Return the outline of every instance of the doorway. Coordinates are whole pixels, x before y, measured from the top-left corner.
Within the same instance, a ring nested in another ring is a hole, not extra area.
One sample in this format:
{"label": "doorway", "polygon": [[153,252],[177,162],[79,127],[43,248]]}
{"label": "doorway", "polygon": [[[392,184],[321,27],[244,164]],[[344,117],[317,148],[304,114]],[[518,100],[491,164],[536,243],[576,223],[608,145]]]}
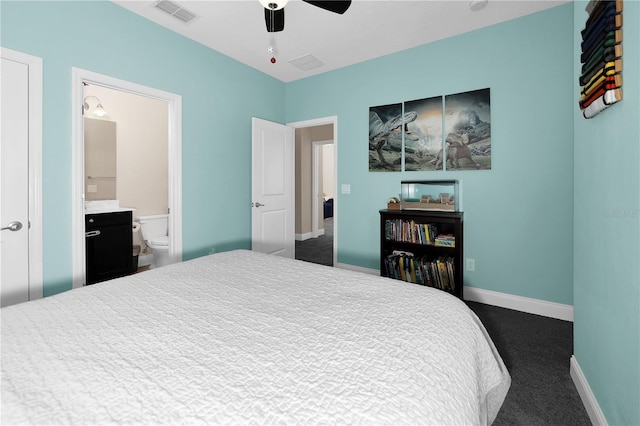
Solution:
{"label": "doorway", "polygon": [[335,198],[337,169],[336,117],[289,124],[296,129],[296,189],[296,206],[295,259],[331,266],[335,266],[337,257],[336,222],[336,215],[337,211]]}
{"label": "doorway", "polygon": [[83,98],[85,102],[84,123],[85,198],[86,210],[90,211],[94,205],[102,209],[106,203],[114,203],[120,208],[133,208],[134,231],[132,241],[139,269],[147,269],[154,264],[154,253],[147,245],[138,226],[137,218],[142,217],[168,214],[168,107],[165,101],[93,84],[84,83]]}
{"label": "doorway", "polygon": [[[166,122],[160,130],[166,140],[161,157],[167,163],[167,173],[162,177],[152,173],[145,175],[144,169],[136,165],[136,158],[129,158],[127,165],[119,166],[117,174],[129,176],[128,185],[144,186],[143,182],[152,182],[149,187],[166,194],[166,198],[152,196],[143,203],[144,207],[134,213],[134,217],[156,213],[169,213],[169,257],[171,262],[178,262],[182,260],[181,143],[181,96],[84,70],[73,68],[72,100],[73,134],[73,192],[72,196],[73,208],[73,288],[86,284],[84,223],[85,201],[100,199],[101,188],[108,190],[113,186],[117,173],[93,176],[85,173],[85,120],[98,118],[83,114],[83,110],[91,111],[99,105],[109,113],[109,103],[104,99],[109,99],[112,106],[125,104],[129,107],[143,105],[147,108],[152,104],[160,108],[166,108]],[[111,192],[109,198],[124,199],[126,204],[139,204],[136,197],[136,188],[131,187],[123,193]],[[153,129],[132,129],[128,133],[134,140],[136,132],[153,132]],[[142,166],[147,160],[149,156],[132,155],[139,158],[138,162]],[[140,115],[140,111],[124,111],[129,115]],[[138,209],[136,205],[120,206]],[[121,154],[127,155],[126,151]]]}

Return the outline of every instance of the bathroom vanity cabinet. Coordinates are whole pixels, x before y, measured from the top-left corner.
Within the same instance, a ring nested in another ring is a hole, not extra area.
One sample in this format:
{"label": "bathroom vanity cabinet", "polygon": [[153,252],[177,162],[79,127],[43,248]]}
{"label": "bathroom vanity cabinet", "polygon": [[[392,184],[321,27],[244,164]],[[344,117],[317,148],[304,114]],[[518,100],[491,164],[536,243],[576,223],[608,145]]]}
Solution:
{"label": "bathroom vanity cabinet", "polygon": [[132,211],[122,211],[85,215],[86,261],[86,283],[91,284],[131,274],[133,261],[132,252],[133,248],[132,235]]}

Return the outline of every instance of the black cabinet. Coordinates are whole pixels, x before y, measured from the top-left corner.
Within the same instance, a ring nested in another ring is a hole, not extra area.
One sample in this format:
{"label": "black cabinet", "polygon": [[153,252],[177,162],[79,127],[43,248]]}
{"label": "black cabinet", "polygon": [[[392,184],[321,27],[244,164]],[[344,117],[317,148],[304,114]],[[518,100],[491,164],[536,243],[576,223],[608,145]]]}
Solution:
{"label": "black cabinet", "polygon": [[381,256],[380,265],[381,275],[438,288],[453,294],[463,300],[463,212],[424,211],[418,210],[380,210],[381,224]]}
{"label": "black cabinet", "polygon": [[132,253],[132,211],[115,212],[85,215],[86,261],[86,283],[91,284],[131,274],[133,258]]}

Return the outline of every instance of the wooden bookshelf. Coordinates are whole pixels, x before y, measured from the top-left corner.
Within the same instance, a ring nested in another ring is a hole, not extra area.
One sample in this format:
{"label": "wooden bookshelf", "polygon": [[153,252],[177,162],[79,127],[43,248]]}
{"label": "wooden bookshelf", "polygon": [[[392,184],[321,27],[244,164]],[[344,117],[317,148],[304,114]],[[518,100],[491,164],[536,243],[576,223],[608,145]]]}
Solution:
{"label": "wooden bookshelf", "polygon": [[407,210],[385,210],[380,210],[380,238],[381,242],[380,271],[382,276],[403,280],[440,289],[463,299],[463,212]]}

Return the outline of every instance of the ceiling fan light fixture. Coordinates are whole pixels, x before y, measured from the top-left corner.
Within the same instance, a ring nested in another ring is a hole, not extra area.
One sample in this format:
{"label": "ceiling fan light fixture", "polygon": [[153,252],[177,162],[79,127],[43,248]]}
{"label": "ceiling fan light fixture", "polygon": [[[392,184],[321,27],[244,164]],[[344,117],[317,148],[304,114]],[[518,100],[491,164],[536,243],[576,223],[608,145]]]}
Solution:
{"label": "ceiling fan light fixture", "polygon": [[469,7],[471,11],[479,11],[483,9],[487,4],[489,0],[473,0],[469,2]]}
{"label": "ceiling fan light fixture", "polygon": [[285,7],[288,2],[288,0],[259,0],[260,4],[266,9],[273,10],[279,10]]}

